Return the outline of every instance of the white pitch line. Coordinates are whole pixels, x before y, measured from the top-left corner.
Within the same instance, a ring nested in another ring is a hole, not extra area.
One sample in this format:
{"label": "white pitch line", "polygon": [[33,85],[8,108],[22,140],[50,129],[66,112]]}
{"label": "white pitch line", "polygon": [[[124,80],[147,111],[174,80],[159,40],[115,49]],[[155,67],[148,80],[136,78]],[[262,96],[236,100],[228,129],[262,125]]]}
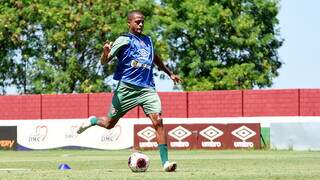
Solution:
{"label": "white pitch line", "polygon": [[17,168],[0,168],[0,171],[31,171],[31,169]]}

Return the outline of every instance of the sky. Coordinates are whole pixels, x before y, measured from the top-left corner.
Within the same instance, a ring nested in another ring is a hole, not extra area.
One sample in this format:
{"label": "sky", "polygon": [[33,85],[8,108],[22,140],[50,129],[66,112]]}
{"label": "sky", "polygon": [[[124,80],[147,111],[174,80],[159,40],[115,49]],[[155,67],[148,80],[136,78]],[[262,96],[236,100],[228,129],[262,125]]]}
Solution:
{"label": "sky", "polygon": [[281,7],[279,15],[281,36],[285,40],[283,45],[279,50],[280,59],[284,64],[280,71],[280,75],[276,78],[272,87],[276,89],[291,88],[320,88],[320,60],[319,56],[320,50],[320,13],[319,9],[320,5],[320,0],[281,0]]}
{"label": "sky", "polygon": [[[282,61],[283,65],[279,70],[279,76],[273,80],[274,83],[272,87],[267,89],[291,89],[300,88],[304,89],[313,88],[320,88],[320,33],[320,0],[280,0],[280,11],[278,15],[280,32],[280,38],[284,39],[284,44],[279,50],[280,61]],[[158,91],[172,91],[173,84],[170,80],[162,81],[156,80],[156,84]]]}

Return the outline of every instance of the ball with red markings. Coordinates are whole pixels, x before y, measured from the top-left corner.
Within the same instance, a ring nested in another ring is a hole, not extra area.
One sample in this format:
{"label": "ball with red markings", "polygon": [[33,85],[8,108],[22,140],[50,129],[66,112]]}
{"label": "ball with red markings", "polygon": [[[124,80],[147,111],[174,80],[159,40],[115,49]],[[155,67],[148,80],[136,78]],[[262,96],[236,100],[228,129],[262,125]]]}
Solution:
{"label": "ball with red markings", "polygon": [[141,152],[135,152],[131,154],[128,160],[128,165],[132,172],[145,172],[148,168],[150,163],[149,161],[149,157],[143,153]]}

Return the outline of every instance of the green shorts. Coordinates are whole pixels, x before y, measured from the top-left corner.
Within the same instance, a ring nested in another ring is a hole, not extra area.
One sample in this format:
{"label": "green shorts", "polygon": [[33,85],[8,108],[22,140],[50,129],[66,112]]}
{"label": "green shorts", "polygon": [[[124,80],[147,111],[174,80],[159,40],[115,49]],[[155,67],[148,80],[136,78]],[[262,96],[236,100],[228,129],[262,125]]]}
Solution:
{"label": "green shorts", "polygon": [[161,113],[161,102],[159,97],[155,89],[153,88],[146,88],[133,85],[128,83],[120,82],[119,82],[117,87],[112,98],[112,103],[109,110],[108,117],[111,118],[115,119],[120,118],[125,115],[128,111],[137,106],[142,106],[143,110],[146,115],[153,113]]}

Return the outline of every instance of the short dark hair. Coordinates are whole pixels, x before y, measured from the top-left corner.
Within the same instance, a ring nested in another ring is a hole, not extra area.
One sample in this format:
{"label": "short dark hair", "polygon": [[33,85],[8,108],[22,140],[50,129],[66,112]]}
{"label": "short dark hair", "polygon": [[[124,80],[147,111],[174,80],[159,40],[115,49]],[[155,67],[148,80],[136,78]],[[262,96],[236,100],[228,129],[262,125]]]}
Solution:
{"label": "short dark hair", "polygon": [[137,10],[133,10],[129,12],[127,16],[127,19],[129,22],[134,14],[138,14],[143,16],[145,15],[141,12],[143,11]]}

